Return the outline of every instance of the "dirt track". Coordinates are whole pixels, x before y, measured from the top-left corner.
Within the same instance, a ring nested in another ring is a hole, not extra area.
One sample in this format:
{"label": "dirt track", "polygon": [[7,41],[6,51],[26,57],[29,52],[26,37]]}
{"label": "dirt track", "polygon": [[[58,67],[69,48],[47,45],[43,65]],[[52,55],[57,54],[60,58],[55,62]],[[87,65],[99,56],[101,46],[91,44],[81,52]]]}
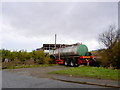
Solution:
{"label": "dirt track", "polygon": [[14,69],[10,69],[5,71],[16,73],[28,75],[41,78],[49,78],[51,75],[46,74],[52,71],[59,70],[67,68],[69,68],[61,65],[57,65],[55,66],[43,66],[32,68],[26,68]]}

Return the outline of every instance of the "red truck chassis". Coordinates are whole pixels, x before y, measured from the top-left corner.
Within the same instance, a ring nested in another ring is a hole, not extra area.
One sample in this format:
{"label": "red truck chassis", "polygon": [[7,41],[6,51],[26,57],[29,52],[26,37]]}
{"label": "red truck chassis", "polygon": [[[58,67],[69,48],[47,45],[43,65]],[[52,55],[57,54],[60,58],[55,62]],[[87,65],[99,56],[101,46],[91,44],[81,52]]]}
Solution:
{"label": "red truck chassis", "polygon": [[[92,63],[93,59],[93,56],[83,56],[81,55],[80,57],[76,58],[77,60],[77,64],[83,64],[88,63]],[[56,64],[64,64],[65,59],[64,61],[64,59],[60,59],[60,61],[57,57],[55,60],[56,60]]]}

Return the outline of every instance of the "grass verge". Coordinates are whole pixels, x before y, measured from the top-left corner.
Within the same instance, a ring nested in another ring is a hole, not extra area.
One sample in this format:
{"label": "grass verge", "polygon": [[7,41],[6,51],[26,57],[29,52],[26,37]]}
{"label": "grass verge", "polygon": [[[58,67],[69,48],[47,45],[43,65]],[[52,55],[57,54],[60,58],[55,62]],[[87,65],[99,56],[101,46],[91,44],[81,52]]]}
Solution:
{"label": "grass verge", "polygon": [[99,67],[95,67],[85,66],[82,66],[78,67],[71,67],[66,69],[55,71],[53,71],[47,74],[55,74],[66,75],[70,75],[78,77],[87,77],[99,79],[106,79],[115,80],[120,80],[120,79],[119,79],[120,75],[118,70],[113,70]]}
{"label": "grass verge", "polygon": [[56,64],[39,64],[35,65],[23,65],[11,66],[4,68],[1,69],[12,69],[25,68],[30,68],[42,66],[54,66]]}

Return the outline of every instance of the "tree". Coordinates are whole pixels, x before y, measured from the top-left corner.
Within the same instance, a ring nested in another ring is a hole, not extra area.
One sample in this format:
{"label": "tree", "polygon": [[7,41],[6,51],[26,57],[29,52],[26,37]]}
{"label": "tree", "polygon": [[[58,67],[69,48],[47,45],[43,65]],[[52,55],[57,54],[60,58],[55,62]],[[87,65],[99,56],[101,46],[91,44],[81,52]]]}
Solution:
{"label": "tree", "polygon": [[120,29],[116,29],[116,27],[112,25],[110,25],[107,31],[106,31],[99,35],[99,39],[101,43],[102,42],[107,48],[105,51],[104,49],[104,53],[103,51],[101,62],[102,60],[102,64],[104,64],[104,66],[111,66],[111,65],[117,68],[120,68],[119,63],[120,65],[120,55],[119,57],[120,49]]}
{"label": "tree", "polygon": [[115,43],[118,41],[119,35],[119,29],[118,31],[114,25],[110,25],[107,31],[106,31],[99,35],[99,39],[107,48],[111,48],[114,47]]}

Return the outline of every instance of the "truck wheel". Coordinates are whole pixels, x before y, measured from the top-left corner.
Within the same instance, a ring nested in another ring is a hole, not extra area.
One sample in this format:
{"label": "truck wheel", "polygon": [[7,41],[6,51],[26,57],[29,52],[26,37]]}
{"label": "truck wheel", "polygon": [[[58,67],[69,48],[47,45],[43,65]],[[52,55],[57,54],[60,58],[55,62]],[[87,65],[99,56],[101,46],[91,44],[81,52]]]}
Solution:
{"label": "truck wheel", "polygon": [[75,67],[78,67],[80,65],[76,63],[75,62]]}
{"label": "truck wheel", "polygon": [[67,66],[69,66],[69,60],[67,59],[65,59],[64,65]]}
{"label": "truck wheel", "polygon": [[64,65],[67,66],[68,64],[66,60],[65,59]]}
{"label": "truck wheel", "polygon": [[74,62],[72,60],[70,63],[71,68],[72,67],[74,66]]}

